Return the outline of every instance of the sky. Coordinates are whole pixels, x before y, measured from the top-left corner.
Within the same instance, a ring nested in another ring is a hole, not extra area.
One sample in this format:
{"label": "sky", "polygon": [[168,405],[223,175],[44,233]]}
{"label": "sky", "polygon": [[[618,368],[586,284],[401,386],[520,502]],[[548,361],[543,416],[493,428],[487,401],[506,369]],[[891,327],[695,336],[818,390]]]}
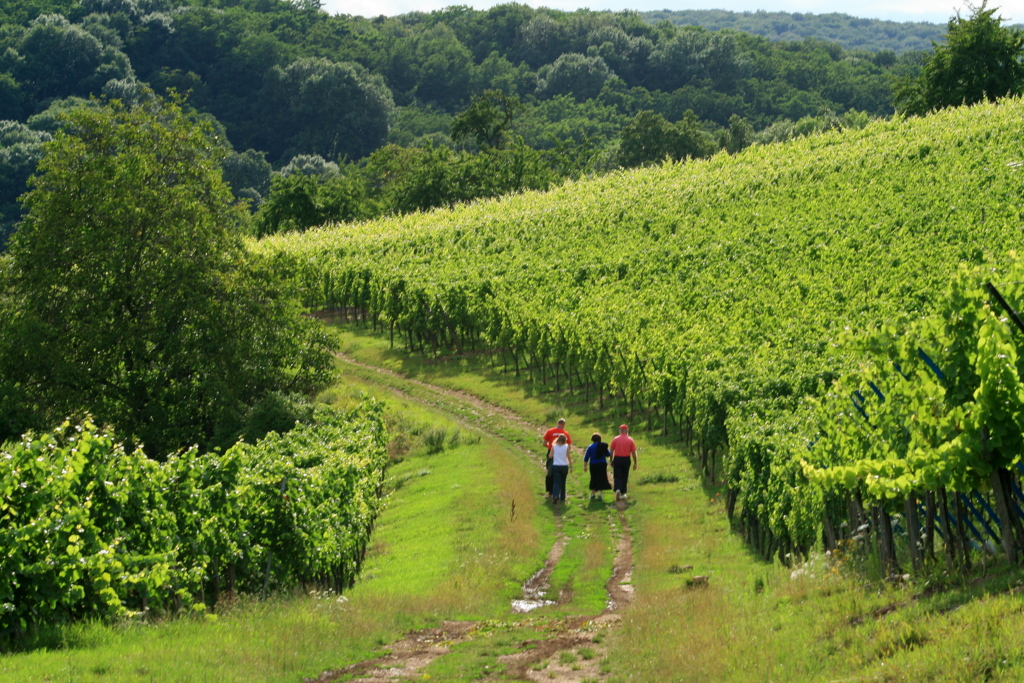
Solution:
{"label": "sky", "polygon": [[[739,12],[759,10],[821,14],[837,12],[859,17],[899,21],[922,21],[943,24],[959,9],[964,17],[969,13],[964,0],[861,0],[856,3],[840,0],[562,0],[517,0],[534,7],[544,6],[559,10],[570,11],[586,7],[593,10],[616,10],[631,9],[641,11],[699,9],[722,9]],[[503,1],[486,0],[324,0],[322,8],[334,15],[340,13],[366,16],[395,15],[415,11],[429,12],[451,5],[467,5],[479,9],[485,9]],[[1003,18],[1016,23],[1024,23],[1024,0],[989,0],[989,7],[998,7]]]}

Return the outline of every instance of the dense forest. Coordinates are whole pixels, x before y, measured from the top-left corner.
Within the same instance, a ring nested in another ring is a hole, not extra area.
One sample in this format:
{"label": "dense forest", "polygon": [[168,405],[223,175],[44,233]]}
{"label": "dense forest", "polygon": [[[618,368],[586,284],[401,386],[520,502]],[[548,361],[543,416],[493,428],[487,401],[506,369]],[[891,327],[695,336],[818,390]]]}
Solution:
{"label": "dense forest", "polygon": [[840,13],[817,14],[759,11],[753,12],[737,12],[714,10],[666,10],[640,13],[642,17],[653,24],[667,20],[681,26],[694,25],[710,30],[732,29],[780,41],[797,41],[810,38],[838,43],[847,49],[878,51],[891,50],[897,53],[931,50],[933,42],[942,42],[946,33],[946,25],[926,22],[900,22],[863,18]]}
{"label": "dense forest", "polygon": [[[435,207],[472,198],[547,187],[564,178],[612,168],[740,149],[753,142],[786,139],[815,129],[864,124],[870,118],[893,113],[893,81],[918,73],[925,53],[855,50],[813,38],[781,42],[733,30],[715,31],[663,21],[652,25],[636,12],[561,12],[507,3],[482,12],[463,7],[391,17],[330,16],[316,4],[275,0],[22,0],[0,8],[0,220],[7,235],[22,215],[16,200],[48,141],[62,125],[60,114],[101,96],[131,103],[172,90],[187,95],[187,105],[213,124],[224,147],[225,179],[257,215],[258,232]],[[452,134],[460,116],[462,136]]]}

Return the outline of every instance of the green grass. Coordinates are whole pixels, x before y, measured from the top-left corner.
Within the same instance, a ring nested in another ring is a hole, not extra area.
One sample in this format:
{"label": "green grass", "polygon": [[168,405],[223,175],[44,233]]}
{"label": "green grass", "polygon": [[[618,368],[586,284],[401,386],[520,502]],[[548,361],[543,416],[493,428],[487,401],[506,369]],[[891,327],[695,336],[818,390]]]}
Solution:
{"label": "green grass", "polygon": [[[542,614],[598,614],[604,607],[607,599],[605,585],[611,573],[614,544],[611,539],[607,511],[595,503],[585,505],[584,501],[574,504],[570,498],[570,504],[563,514],[563,532],[568,539],[561,558],[550,578],[549,599],[556,600],[563,595],[572,597],[565,604],[543,608]],[[580,485],[569,483],[570,494],[583,497],[587,495]]]}
{"label": "green grass", "polygon": [[[791,579],[792,568],[759,561],[730,528],[723,506],[723,488],[704,484],[676,441],[645,430],[640,422],[633,431],[641,451],[626,517],[634,532],[634,576],[637,599],[624,613],[621,627],[607,631],[608,657],[600,663],[604,681],[738,680],[1020,680],[1023,676],[1024,605],[1019,598],[1021,573],[997,563],[969,581],[945,575],[940,566],[916,585],[891,586],[871,581],[850,560]],[[571,434],[587,435],[597,426],[608,432],[623,419],[624,406],[606,402],[605,411],[578,395],[556,394],[551,386],[532,385],[490,366],[486,356],[453,359],[447,363],[427,362],[364,331],[350,328],[342,332],[346,352],[367,362],[380,364],[426,381],[470,392],[518,411],[533,422],[546,425],[564,414]],[[578,571],[579,557],[571,542],[553,584]],[[708,586],[686,589],[686,581],[696,575],[710,576]],[[570,495],[583,495],[582,476],[570,482]],[[564,522],[588,518],[569,507]],[[690,565],[692,569],[673,574],[669,569]],[[925,590],[939,584],[944,588],[934,594]]]}
{"label": "green grass", "polygon": [[[392,483],[389,505],[377,523],[359,583],[345,596],[280,596],[264,603],[246,602],[209,620],[184,619],[137,626],[78,625],[61,630],[55,638],[65,647],[0,656],[0,681],[181,681],[292,681],[375,656],[377,650],[409,630],[433,625],[444,619],[507,617],[510,599],[519,595],[520,583],[542,565],[554,536],[554,520],[540,509],[534,491],[536,474],[526,467],[525,456],[494,439],[480,436],[454,423],[444,412],[395,395],[390,389],[347,376],[342,385],[322,397],[343,406],[356,400],[363,389],[389,401],[388,421],[412,435],[412,445],[398,455],[389,471]],[[430,429],[446,429],[449,436],[460,432],[459,443],[432,454],[416,437]],[[516,498],[516,518],[510,522],[509,509],[511,498]]]}
{"label": "green grass", "polygon": [[[574,467],[567,481],[569,503],[564,509],[544,506],[538,526],[545,539],[546,547],[550,547],[557,535],[557,526],[560,520],[562,531],[568,539],[560,561],[550,577],[549,599],[558,600],[563,591],[572,597],[561,604],[541,608],[536,614],[555,616],[565,614],[595,614],[603,610],[606,600],[605,584],[611,572],[614,545],[610,537],[609,505],[587,501],[589,476],[582,472],[582,456],[578,450],[574,456]],[[461,411],[460,416],[475,423],[527,451],[540,463],[544,455],[538,433],[523,425],[509,424],[507,420],[460,407],[459,402],[429,393],[430,400],[437,405],[444,403],[449,410]],[[371,337],[361,337],[361,342],[352,343],[354,338],[345,334],[346,350],[357,354],[361,360],[387,367],[381,360],[384,341]],[[525,495],[538,502],[543,491],[543,471],[519,460],[518,465],[530,483]],[[373,371],[348,368],[350,375],[391,385],[403,385],[401,381]],[[484,395],[472,381],[441,383],[455,389],[466,390],[478,396]],[[404,389],[418,395],[428,393],[405,384]],[[502,398],[498,391],[489,391],[487,395],[488,400]],[[409,370],[409,366],[392,365],[393,369]],[[535,424],[542,424],[539,418],[531,421]],[[544,410],[544,405],[538,402],[537,406]],[[438,379],[430,374],[431,381]]]}
{"label": "green grass", "polygon": [[[542,504],[542,470],[532,461],[542,454],[535,432],[463,401],[372,370],[347,367],[343,383],[321,397],[343,406],[365,391],[389,401],[388,426],[399,435],[392,443],[388,508],[377,523],[360,582],[345,596],[282,595],[264,603],[243,602],[213,620],[191,619],[136,626],[79,625],[60,632],[66,648],[0,656],[0,681],[130,681],[134,680],[291,681],[377,656],[405,632],[451,619],[486,619],[469,637],[422,671],[436,681],[502,680],[500,656],[517,651],[523,641],[547,637],[561,614],[593,614],[603,609],[618,516],[608,507],[586,501],[586,480],[581,468],[570,477],[570,504],[563,513]],[[965,581],[935,569],[918,584],[891,586],[868,580],[852,559],[821,561],[791,579],[792,568],[758,561],[730,529],[717,487],[703,485],[677,443],[647,432],[637,424],[640,468],[625,516],[634,533],[634,603],[623,610],[620,625],[595,631],[594,644],[607,648],[607,656],[582,647],[572,656],[580,661],[598,658],[602,681],[1021,680],[1024,670],[1024,607],[1020,572],[997,562]],[[621,406],[607,404],[605,412],[577,397],[522,384],[490,368],[483,358],[457,360],[452,367],[423,361],[358,330],[342,333],[347,351],[365,360],[385,363],[425,380],[463,389],[518,410],[533,424],[546,424],[564,413],[574,436],[621,421]],[[553,595],[571,587],[572,600],[520,617],[509,616],[509,600],[518,595],[521,582],[540,567],[555,538],[558,524],[570,540],[551,580]],[[444,448],[433,454],[422,437],[432,429],[445,431]],[[685,588],[695,574],[709,576],[707,587]],[[559,653],[532,668],[566,662]],[[501,435],[501,441],[479,434],[477,426]]]}
{"label": "green grass", "polygon": [[494,623],[489,623],[473,632],[469,640],[454,645],[449,654],[436,660],[423,669],[423,673],[437,681],[472,681],[488,676],[500,676],[506,667],[499,661],[499,657],[517,652],[522,641],[536,638],[538,634],[530,619],[525,626],[512,621],[501,621]]}

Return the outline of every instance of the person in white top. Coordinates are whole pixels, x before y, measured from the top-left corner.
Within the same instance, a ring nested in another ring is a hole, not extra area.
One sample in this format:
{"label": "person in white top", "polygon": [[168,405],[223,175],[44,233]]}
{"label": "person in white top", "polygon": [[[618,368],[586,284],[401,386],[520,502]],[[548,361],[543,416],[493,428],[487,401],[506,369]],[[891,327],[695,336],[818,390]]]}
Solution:
{"label": "person in white top", "polygon": [[553,477],[552,488],[552,499],[554,504],[565,503],[566,497],[566,482],[567,476],[572,467],[571,446],[564,434],[559,434],[552,445],[552,464],[551,469]]}

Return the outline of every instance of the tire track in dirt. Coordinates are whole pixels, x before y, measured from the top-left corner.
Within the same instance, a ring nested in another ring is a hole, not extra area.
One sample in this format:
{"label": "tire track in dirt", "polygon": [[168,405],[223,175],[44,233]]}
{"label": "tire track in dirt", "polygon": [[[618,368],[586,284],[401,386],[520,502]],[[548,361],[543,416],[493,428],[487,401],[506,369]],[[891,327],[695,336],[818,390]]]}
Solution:
{"label": "tire track in dirt", "polygon": [[512,613],[519,614],[527,613],[542,606],[564,602],[562,598],[567,596],[560,595],[558,601],[545,599],[550,577],[561,558],[565,546],[568,540],[561,530],[561,522],[559,518],[558,531],[558,536],[549,553],[544,566],[522,585],[523,598],[519,600],[512,600]]}
{"label": "tire track in dirt", "polygon": [[[456,399],[488,414],[484,416],[477,416],[482,420],[485,416],[496,415],[508,422],[514,423],[525,430],[535,434],[540,438],[544,430],[532,424],[527,420],[513,411],[502,406],[488,402],[476,395],[463,391],[439,386],[408,377],[391,369],[370,365],[357,360],[341,352],[337,352],[336,356],[348,364],[391,377],[441,395]],[[481,423],[474,427],[495,438],[501,439],[500,435],[496,434]],[[415,400],[420,400],[391,386],[391,389],[399,392]]]}
{"label": "tire track in dirt", "polygon": [[[503,666],[502,676],[506,678],[554,683],[577,683],[600,675],[600,661],[607,653],[603,631],[618,624],[621,618],[616,612],[633,600],[632,573],[632,533],[625,516],[625,501],[618,501],[616,507],[618,536],[612,574],[606,585],[607,598],[606,608],[598,615],[570,617],[556,624],[556,636],[522,641],[519,652],[497,658]],[[359,683],[376,683],[421,678],[423,669],[437,659],[449,653],[454,645],[473,637],[479,624],[471,621],[446,621],[440,627],[413,631],[391,645],[387,655],[353,664],[338,670],[325,671],[316,678],[305,678],[306,683],[325,683],[344,677]],[[477,418],[476,424],[445,406],[413,395],[389,384],[384,384],[395,394],[445,411],[461,426],[480,431],[494,438],[508,442],[483,423],[486,417],[497,416],[539,436],[544,432],[513,411],[485,400],[468,392],[442,387],[408,377],[392,370],[363,363],[343,353],[337,353],[338,358],[351,365],[385,375],[474,407],[486,415],[473,411]],[[557,565],[567,541],[559,521],[558,536],[549,553],[544,566],[523,585],[524,600],[542,599],[549,577]],[[511,613],[521,613],[529,610],[516,611],[514,601]]]}

